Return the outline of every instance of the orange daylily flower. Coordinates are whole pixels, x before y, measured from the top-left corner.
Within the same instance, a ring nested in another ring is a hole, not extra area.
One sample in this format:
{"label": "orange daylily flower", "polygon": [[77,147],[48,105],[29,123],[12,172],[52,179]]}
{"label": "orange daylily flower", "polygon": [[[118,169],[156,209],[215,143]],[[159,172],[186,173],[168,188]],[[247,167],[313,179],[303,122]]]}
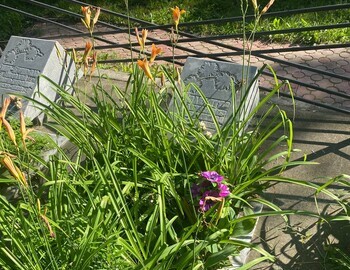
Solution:
{"label": "orange daylily flower", "polygon": [[82,21],[84,24],[86,28],[90,30],[91,14],[91,10],[90,6],[84,6],[86,7],[81,6],[81,10],[83,14],[84,18],[83,20],[82,18]]}
{"label": "orange daylily flower", "polygon": [[176,6],[175,8],[171,8],[173,17],[173,20],[175,24],[176,31],[178,31],[178,26],[180,19],[181,15],[185,13],[186,12],[185,10],[181,10]]}
{"label": "orange daylily flower", "polygon": [[140,38],[138,30],[138,28],[135,28],[135,32],[137,40],[141,48],[139,49],[143,52],[145,49],[145,45],[148,33],[148,30],[144,29],[142,29],[141,36],[141,38]]}
{"label": "orange daylily flower", "polygon": [[157,55],[161,53],[162,51],[162,49],[158,47],[157,48],[155,44],[152,44],[152,48],[150,60],[150,63],[153,63]]}
{"label": "orange daylily flower", "polygon": [[16,166],[14,164],[11,158],[7,155],[5,155],[2,159],[1,161],[4,166],[5,166],[12,176],[16,178],[19,181],[25,186],[27,187],[28,185],[24,173]]}
{"label": "orange daylily flower", "polygon": [[154,79],[150,71],[149,64],[148,60],[146,58],[143,60],[138,60],[137,63],[139,67],[143,70],[147,77],[151,79],[154,83]]}
{"label": "orange daylily flower", "polygon": [[24,117],[24,115],[22,111],[20,111],[20,132],[22,136],[22,141],[24,148],[25,149],[26,149],[26,145],[25,141],[27,138],[33,141],[35,140],[31,137],[27,135],[34,130],[33,128],[27,129],[26,128]]}

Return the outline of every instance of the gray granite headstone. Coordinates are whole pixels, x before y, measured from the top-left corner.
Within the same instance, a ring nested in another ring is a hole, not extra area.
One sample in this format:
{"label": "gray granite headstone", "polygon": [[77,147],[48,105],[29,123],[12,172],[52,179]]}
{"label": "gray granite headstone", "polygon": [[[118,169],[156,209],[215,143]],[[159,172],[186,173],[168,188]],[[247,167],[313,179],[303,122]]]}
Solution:
{"label": "gray granite headstone", "polygon": [[[2,54],[0,61],[0,106],[2,106],[3,98],[9,95],[20,95],[33,98],[45,104],[47,104],[43,96],[54,102],[57,97],[53,84],[41,75],[44,75],[55,83],[66,89],[73,83],[75,76],[75,65],[73,61],[58,42],[32,38],[12,36]],[[22,104],[22,108],[24,115],[32,120],[36,118],[42,120],[43,116],[40,110],[23,99]]]}
{"label": "gray granite headstone", "polygon": [[[186,62],[180,77],[186,85],[193,83],[199,87],[206,97],[216,116],[220,127],[225,123],[238,107],[241,101],[242,97],[244,97],[243,105],[239,111],[238,121],[243,121],[256,106],[259,101],[259,93],[257,79],[248,90],[247,88],[257,73],[257,68],[252,66],[246,67],[234,63],[201,59],[189,57]],[[199,121],[203,121],[209,131],[215,132],[215,126],[210,114],[197,90],[192,87],[188,93],[189,102],[188,107],[193,116],[199,114]],[[232,96],[233,92],[232,87],[232,82],[235,87],[235,97]],[[173,106],[174,99],[172,103],[170,106]]]}

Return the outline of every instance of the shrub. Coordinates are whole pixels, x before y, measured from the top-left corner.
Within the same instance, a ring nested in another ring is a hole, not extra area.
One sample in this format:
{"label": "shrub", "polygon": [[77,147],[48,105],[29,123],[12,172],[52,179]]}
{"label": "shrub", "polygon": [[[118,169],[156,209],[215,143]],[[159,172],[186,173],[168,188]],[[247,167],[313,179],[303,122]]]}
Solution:
{"label": "shrub", "polygon": [[[86,96],[86,89],[76,89],[77,96],[69,94],[60,86],[52,84],[61,100],[54,102],[48,99],[49,106],[28,98],[52,120],[47,124],[76,146],[76,155],[70,156],[62,149],[57,147],[58,153],[47,162],[39,159],[43,169],[34,171],[35,175],[22,173],[32,171],[31,164],[21,160],[15,160],[8,155],[2,159],[6,169],[13,175],[2,182],[18,182],[21,198],[14,203],[1,196],[0,231],[3,239],[0,243],[0,266],[4,269],[110,269],[118,268],[133,269],[214,269],[229,265],[228,257],[236,255],[246,246],[256,250],[263,256],[242,267],[246,269],[264,260],[274,261],[274,257],[255,245],[233,238],[250,232],[259,216],[279,215],[287,221],[290,214],[312,215],[326,220],[332,217],[321,217],[315,213],[282,209],[262,197],[263,191],[277,181],[303,186],[328,195],[346,211],[346,202],[327,190],[327,185],[318,186],[310,182],[282,177],[281,173],[290,166],[312,164],[305,161],[291,161],[290,156],[294,150],[292,122],[278,106],[268,103],[284,84],[277,83],[245,119],[239,118],[244,106],[233,107],[233,115],[223,126],[219,126],[212,107],[199,87],[193,84],[185,85],[175,80],[165,68],[159,67],[169,83],[160,86],[154,78],[147,58],[132,66],[132,73],[125,90],[113,85],[113,90],[104,90],[100,81],[93,87],[91,95]],[[191,101],[186,93],[193,88],[202,99],[216,128],[214,134],[207,135],[197,113],[189,113]],[[90,60],[91,43],[87,43],[87,52],[81,61],[87,74],[96,62],[96,55],[94,51]],[[252,208],[254,203],[259,203],[272,210],[254,214]],[[44,184],[38,188],[33,187],[33,176],[42,179]],[[243,84],[241,105],[251,86]],[[168,110],[168,94],[174,97],[173,110]],[[90,13],[86,13],[85,23],[91,32],[89,17]],[[87,98],[94,104],[94,108],[87,105]],[[233,98],[237,91],[232,86]],[[248,122],[254,123],[248,128]],[[341,216],[337,219],[349,219]]]}

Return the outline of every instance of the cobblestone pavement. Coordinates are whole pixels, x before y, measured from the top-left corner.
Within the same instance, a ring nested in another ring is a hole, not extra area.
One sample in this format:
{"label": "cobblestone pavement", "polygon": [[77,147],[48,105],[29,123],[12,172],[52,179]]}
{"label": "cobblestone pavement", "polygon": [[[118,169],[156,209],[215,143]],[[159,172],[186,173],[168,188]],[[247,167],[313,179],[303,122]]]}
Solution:
{"label": "cobblestone pavement", "polygon": [[[283,63],[279,63],[259,57],[251,56],[249,60],[252,65],[260,67],[264,64],[270,64],[277,75],[290,79],[292,89],[295,95],[307,100],[319,102],[339,108],[350,109],[350,98],[342,97],[297,84],[293,81],[309,84],[324,88],[338,93],[342,93],[350,96],[350,80],[344,80],[315,72],[288,65],[288,63],[296,63],[350,78],[350,47],[345,48],[325,49],[301,51],[267,53],[263,55],[287,61]],[[75,48],[84,47],[87,37],[67,37],[67,35],[76,33],[56,26],[51,24],[42,23],[36,25],[27,35],[33,37],[38,37],[50,39],[56,39],[64,48]],[[206,42],[198,41],[187,43],[182,41],[174,51],[175,55],[194,55],[190,53],[180,48],[181,47],[208,55],[215,53],[229,53],[234,50]],[[292,46],[288,44],[264,43],[255,40],[251,48],[253,50],[259,50],[283,48],[288,48]],[[130,50],[121,48],[116,48],[102,51],[109,53],[107,57],[118,58],[130,58]],[[128,43],[128,35],[125,33],[116,33],[102,36],[101,37],[118,44],[124,44]],[[170,34],[162,30],[153,30],[148,33],[148,39],[170,40]],[[238,39],[219,40],[219,43],[243,49],[242,41]],[[269,88],[274,78],[264,75],[260,78],[260,85]],[[218,58],[242,64],[243,56],[220,56]],[[171,47],[164,45],[159,45],[163,51],[163,56],[172,56],[173,52]],[[97,24],[95,31],[109,31],[113,30],[105,27],[98,27]],[[96,40],[96,45],[108,45],[108,43]],[[132,34],[131,41],[136,43],[136,37]],[[79,24],[74,27],[83,30],[82,24]],[[185,62],[185,59],[181,59],[180,62]]]}

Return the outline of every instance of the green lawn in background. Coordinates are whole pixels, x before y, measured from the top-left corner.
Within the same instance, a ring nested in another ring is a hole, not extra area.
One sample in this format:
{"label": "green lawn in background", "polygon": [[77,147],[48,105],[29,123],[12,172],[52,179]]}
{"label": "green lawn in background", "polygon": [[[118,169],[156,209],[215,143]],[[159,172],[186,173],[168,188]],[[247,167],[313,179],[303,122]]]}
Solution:
{"label": "green lawn in background", "polygon": [[[142,1],[130,0],[129,5],[130,16],[160,24],[167,24],[171,23],[171,15],[168,7],[178,6],[187,11],[182,20],[186,22],[241,16],[242,12],[240,0],[231,1],[223,0],[192,0],[164,1],[160,6],[158,1],[154,0]],[[312,26],[345,23],[350,21],[350,9],[342,9],[344,10],[317,12],[295,15],[263,19],[257,31],[276,30],[294,28],[300,28]],[[350,38],[350,28],[342,28],[329,30],[296,33],[294,34],[262,36],[261,39],[268,41],[308,44],[333,43],[342,43],[349,42]],[[349,1],[329,0],[312,1],[298,0],[289,1],[285,0],[276,0],[268,12],[273,12],[320,6],[342,4],[349,3]],[[243,25],[240,21],[239,23],[211,24],[182,29],[201,35],[213,35],[241,33]],[[101,0],[96,3],[101,6],[108,7],[122,13],[126,13],[125,3],[122,1],[111,5],[112,1]],[[110,16],[104,18],[112,22],[123,23]],[[253,14],[252,6],[250,1],[247,3],[251,6],[247,11],[247,15]],[[261,10],[268,1],[258,1]],[[246,26],[248,31],[254,26],[248,22]]]}
{"label": "green lawn in background", "polygon": [[[87,4],[96,5],[125,14],[127,13],[125,2],[128,2],[130,16],[152,22],[158,24],[170,24],[172,20],[170,8],[176,6],[186,10],[186,14],[182,17],[182,22],[200,21],[210,19],[216,19],[230,17],[241,16],[242,13],[240,0],[170,0],[163,1],[153,0],[132,0],[126,1],[104,0],[86,1]],[[301,28],[311,26],[336,24],[341,23],[346,23],[350,21],[350,9],[344,9],[342,10],[318,12],[296,15],[263,19],[260,24],[258,31],[274,30],[294,28]],[[345,43],[350,41],[350,27],[344,28],[320,31],[304,32],[282,35],[271,35],[259,37],[265,41],[285,42],[289,43],[310,44],[335,43]],[[350,3],[350,0],[295,0],[291,1],[287,0],[276,0],[268,12],[274,12],[319,6],[342,4]],[[185,28],[183,26],[182,30],[191,32],[200,35],[213,35],[241,33],[243,26],[241,22],[238,23],[211,24]],[[3,29],[0,34],[0,40],[5,40],[12,34],[19,34],[29,20],[28,18],[22,18],[22,26],[19,20],[18,14],[11,12],[7,12],[0,19],[2,23]],[[46,16],[50,18],[59,18],[65,21],[77,21],[77,19],[20,1],[0,0],[0,3],[9,5],[42,16]],[[40,0],[46,3],[48,3],[80,14],[80,6],[68,1]],[[127,26],[126,21],[114,16],[102,14],[101,19],[122,26]],[[253,14],[252,5],[250,0],[242,0],[247,2],[250,7],[247,11],[248,15]],[[261,1],[257,0],[261,10],[269,0]],[[253,27],[252,24],[247,23],[245,28],[249,31]]]}

